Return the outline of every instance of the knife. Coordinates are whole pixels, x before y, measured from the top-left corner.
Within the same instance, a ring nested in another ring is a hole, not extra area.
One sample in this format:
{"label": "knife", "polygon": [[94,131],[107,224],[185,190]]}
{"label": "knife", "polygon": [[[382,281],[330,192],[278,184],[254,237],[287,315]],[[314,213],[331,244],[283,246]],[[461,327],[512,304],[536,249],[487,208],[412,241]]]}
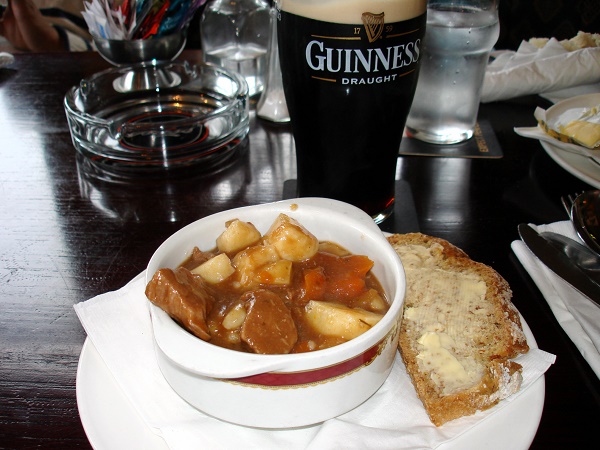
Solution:
{"label": "knife", "polygon": [[600,286],[600,256],[586,246],[566,236],[552,232],[546,231],[538,234],[548,241],[564,254],[594,282]]}
{"label": "knife", "polygon": [[566,255],[551,244],[527,224],[519,224],[518,231],[521,238],[530,251],[544,263],[548,268],[578,291],[600,306],[600,286],[590,279],[587,274],[572,262]]}

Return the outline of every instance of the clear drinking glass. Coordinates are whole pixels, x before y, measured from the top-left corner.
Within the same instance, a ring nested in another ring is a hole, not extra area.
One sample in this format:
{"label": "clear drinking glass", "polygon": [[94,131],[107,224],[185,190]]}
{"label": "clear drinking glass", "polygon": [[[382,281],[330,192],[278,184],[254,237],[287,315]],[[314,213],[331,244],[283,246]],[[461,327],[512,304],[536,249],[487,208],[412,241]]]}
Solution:
{"label": "clear drinking glass", "polygon": [[419,79],[415,96],[406,124],[407,134],[424,141],[439,144],[451,144],[464,141],[472,137],[475,128],[483,81],[490,52],[499,37],[498,8],[498,0],[430,0],[428,4],[427,23],[427,30],[424,42]]}
{"label": "clear drinking glass", "polygon": [[392,213],[395,194],[395,174],[399,147],[405,122],[416,87],[421,41],[425,32],[426,0],[278,0],[278,42],[284,90],[296,146],[298,195],[334,198],[355,205],[369,214],[379,223]]}
{"label": "clear drinking glass", "polygon": [[218,65],[242,75],[248,84],[250,97],[258,96],[262,92],[266,73],[270,26],[270,6],[265,0],[213,0],[207,4],[202,16],[200,28],[204,61]]}
{"label": "clear drinking glass", "polygon": [[290,119],[284,94],[278,48],[277,33],[277,10],[272,7],[271,14],[271,26],[267,73],[265,81],[265,87],[256,108],[257,116],[263,119],[278,123],[290,122]]}

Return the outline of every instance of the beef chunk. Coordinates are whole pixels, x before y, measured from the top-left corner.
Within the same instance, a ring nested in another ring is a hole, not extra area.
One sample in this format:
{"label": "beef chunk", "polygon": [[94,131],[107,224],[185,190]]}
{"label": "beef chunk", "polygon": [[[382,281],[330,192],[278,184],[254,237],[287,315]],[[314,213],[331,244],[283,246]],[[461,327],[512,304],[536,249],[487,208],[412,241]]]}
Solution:
{"label": "beef chunk", "polygon": [[198,247],[194,247],[191,254],[187,260],[181,266],[191,270],[207,261],[215,256],[215,252],[207,252],[201,251]]}
{"label": "beef chunk", "polygon": [[207,325],[206,318],[214,302],[213,297],[200,277],[195,276],[187,269],[181,267],[173,271],[172,269],[164,268],[157,271],[147,286],[145,292],[148,299],[167,313],[187,330],[196,336],[206,341],[210,340],[211,336]]}
{"label": "beef chunk", "polygon": [[298,338],[297,330],[290,311],[281,298],[271,291],[261,289],[244,294],[242,299],[245,303],[247,314],[241,330],[241,338],[255,353],[264,354],[286,354],[291,351]]}

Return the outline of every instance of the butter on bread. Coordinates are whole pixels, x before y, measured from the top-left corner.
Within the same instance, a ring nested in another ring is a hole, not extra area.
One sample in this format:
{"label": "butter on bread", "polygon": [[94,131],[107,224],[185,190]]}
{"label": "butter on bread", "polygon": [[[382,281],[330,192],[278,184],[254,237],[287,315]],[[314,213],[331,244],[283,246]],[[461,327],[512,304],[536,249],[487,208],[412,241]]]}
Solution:
{"label": "butter on bread", "polygon": [[390,235],[388,240],[399,255],[406,272],[407,288],[399,342],[401,355],[417,392],[432,422],[439,426],[451,420],[490,408],[519,389],[522,381],[521,366],[510,359],[529,350],[522,328],[518,312],[511,302],[512,293],[507,282],[489,266],[471,260],[466,253],[444,240],[419,233]]}

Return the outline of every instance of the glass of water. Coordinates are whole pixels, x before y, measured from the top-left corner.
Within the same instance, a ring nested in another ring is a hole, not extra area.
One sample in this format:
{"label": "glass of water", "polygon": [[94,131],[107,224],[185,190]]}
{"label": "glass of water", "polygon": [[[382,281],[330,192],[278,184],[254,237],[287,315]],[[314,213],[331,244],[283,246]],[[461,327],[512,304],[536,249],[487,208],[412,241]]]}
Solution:
{"label": "glass of water", "polygon": [[408,135],[423,141],[438,144],[452,144],[464,141],[472,137],[475,128],[483,81],[490,52],[499,37],[498,8],[498,0],[430,0],[428,4],[427,24],[419,78],[414,100],[407,121],[406,128]]}

